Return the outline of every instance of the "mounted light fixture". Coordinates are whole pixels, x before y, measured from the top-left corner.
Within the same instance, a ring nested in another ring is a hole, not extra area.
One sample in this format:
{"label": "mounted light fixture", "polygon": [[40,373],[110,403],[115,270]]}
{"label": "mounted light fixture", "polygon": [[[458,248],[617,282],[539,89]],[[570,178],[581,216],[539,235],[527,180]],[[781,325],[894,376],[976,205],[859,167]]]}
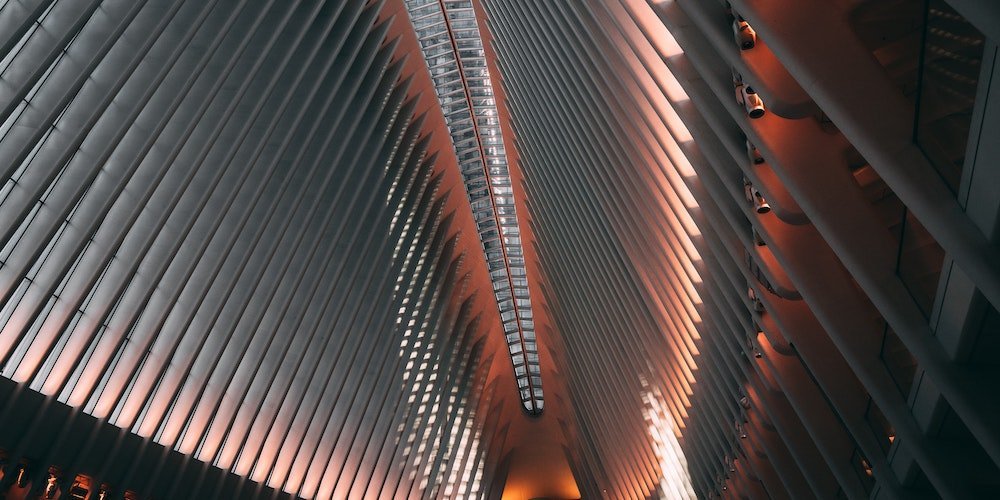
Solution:
{"label": "mounted light fixture", "polygon": [[747,352],[752,353],[755,358],[761,358],[762,354],[760,350],[755,346],[753,338],[748,334],[746,338],[747,348]]}
{"label": "mounted light fixture", "polygon": [[48,473],[43,498],[48,499],[52,499],[56,497],[58,490],[59,469],[53,466],[48,468]]}
{"label": "mounted light fixture", "polygon": [[757,147],[751,142],[747,139],[746,144],[747,153],[749,158],[753,164],[761,164],[765,162],[764,158]]}
{"label": "mounted light fixture", "polygon": [[752,200],[754,207],[755,211],[759,214],[765,214],[771,211],[771,207],[762,194],[756,188],[751,186],[751,190]]}
{"label": "mounted light fixture", "polygon": [[17,471],[16,479],[15,481],[18,488],[25,488],[27,485],[29,480],[28,477],[28,467],[26,463],[21,463],[16,466],[15,470]]}
{"label": "mounted light fixture", "polygon": [[[89,494],[89,490],[79,483],[74,483],[71,487],[69,491],[69,498],[76,500],[85,500]],[[105,497],[98,497],[103,499]]]}
{"label": "mounted light fixture", "polygon": [[765,113],[765,107],[763,101],[752,87],[739,81],[736,88],[737,96],[737,101],[744,106],[748,116],[752,119],[757,119],[762,117]]}
{"label": "mounted light fixture", "polygon": [[759,214],[763,214],[767,213],[772,209],[760,191],[755,188],[753,184],[746,176],[743,177],[744,195],[748,202],[753,204],[755,211]]}
{"label": "mounted light fixture", "polygon": [[867,477],[874,477],[873,469],[869,462],[865,458],[861,458],[860,460],[862,468]]}
{"label": "mounted light fixture", "polygon": [[756,32],[741,16],[737,16],[733,23],[733,30],[735,39],[737,44],[741,50],[748,50],[754,48],[756,41]]}
{"label": "mounted light fixture", "polygon": [[764,312],[765,309],[763,304],[752,287],[748,287],[748,297],[752,304],[753,308],[756,312],[760,313]]}

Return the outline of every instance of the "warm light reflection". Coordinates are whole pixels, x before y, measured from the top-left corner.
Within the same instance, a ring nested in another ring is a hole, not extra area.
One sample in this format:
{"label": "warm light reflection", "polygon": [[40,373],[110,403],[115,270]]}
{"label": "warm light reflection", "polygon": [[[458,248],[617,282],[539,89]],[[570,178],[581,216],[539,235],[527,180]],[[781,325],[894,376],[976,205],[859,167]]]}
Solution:
{"label": "warm light reflection", "polygon": [[639,379],[645,391],[642,395],[644,406],[644,417],[659,471],[659,481],[655,493],[659,499],[687,499],[695,497],[686,459],[678,439],[681,430],[674,424],[674,418],[666,408],[666,403],[658,388],[650,385],[643,377]]}
{"label": "warm light reflection", "polygon": [[[626,0],[626,2],[635,15],[636,21],[641,27],[643,32],[647,34],[651,44],[665,57],[671,57],[682,53],[683,51],[672,35],[668,32],[665,26],[657,17],[650,7],[648,0]],[[660,6],[674,3],[674,0],[651,0],[655,5]]]}

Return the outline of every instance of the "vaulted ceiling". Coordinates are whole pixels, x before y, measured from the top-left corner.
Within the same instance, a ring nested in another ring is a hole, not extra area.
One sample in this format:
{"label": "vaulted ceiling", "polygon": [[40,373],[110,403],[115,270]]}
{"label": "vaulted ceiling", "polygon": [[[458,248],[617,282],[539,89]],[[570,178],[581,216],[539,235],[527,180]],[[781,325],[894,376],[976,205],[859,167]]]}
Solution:
{"label": "vaulted ceiling", "polygon": [[[854,456],[822,469],[830,448],[812,447],[807,431],[821,423],[842,438],[858,433],[837,417],[862,407],[863,386],[838,353],[818,365],[819,353],[837,351],[824,332],[830,309],[818,320],[795,285],[812,283],[807,273],[790,277],[780,265],[806,253],[846,290],[852,277],[809,220],[829,212],[801,206],[764,162],[778,164],[776,137],[752,126],[731,94],[753,84],[769,103],[763,123],[805,136],[821,128],[844,152],[843,176],[899,206],[873,169],[763,44],[743,59],[728,30],[740,17],[726,2],[485,0],[0,0],[0,478],[0,492],[20,498],[76,492],[75,498],[645,498],[689,498],[738,486],[751,497],[778,483],[789,491],[862,491],[862,479],[838,479]],[[896,11],[860,8],[852,19],[870,44]],[[908,81],[915,72],[915,50],[883,51],[881,60]],[[846,295],[874,318],[879,312],[854,281]],[[915,7],[898,39],[915,40],[921,28]],[[852,389],[823,400],[833,378]],[[822,470],[799,472],[790,455]],[[923,274],[932,293],[939,275]]]}

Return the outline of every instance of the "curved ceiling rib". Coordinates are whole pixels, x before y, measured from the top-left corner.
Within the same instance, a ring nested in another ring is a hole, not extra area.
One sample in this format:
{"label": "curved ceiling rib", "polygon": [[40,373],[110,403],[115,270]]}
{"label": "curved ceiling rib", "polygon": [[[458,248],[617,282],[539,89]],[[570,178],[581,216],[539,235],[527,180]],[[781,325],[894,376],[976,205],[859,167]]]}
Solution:
{"label": "curved ceiling rib", "polygon": [[470,0],[406,0],[407,7],[435,86],[435,90],[445,116],[485,254],[522,403],[528,414],[539,415],[544,407],[539,360],[520,230],[514,204],[513,193],[494,95],[475,11]]}

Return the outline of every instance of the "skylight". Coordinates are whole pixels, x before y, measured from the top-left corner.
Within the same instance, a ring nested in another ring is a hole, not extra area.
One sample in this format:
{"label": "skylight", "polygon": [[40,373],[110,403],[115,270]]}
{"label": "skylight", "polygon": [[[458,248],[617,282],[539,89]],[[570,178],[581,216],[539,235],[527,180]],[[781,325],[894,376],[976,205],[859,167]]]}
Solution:
{"label": "skylight", "polygon": [[449,129],[487,262],[522,404],[530,414],[539,415],[544,407],[538,351],[521,239],[506,156],[490,76],[474,10],[469,0],[406,0],[406,5],[415,28]]}

